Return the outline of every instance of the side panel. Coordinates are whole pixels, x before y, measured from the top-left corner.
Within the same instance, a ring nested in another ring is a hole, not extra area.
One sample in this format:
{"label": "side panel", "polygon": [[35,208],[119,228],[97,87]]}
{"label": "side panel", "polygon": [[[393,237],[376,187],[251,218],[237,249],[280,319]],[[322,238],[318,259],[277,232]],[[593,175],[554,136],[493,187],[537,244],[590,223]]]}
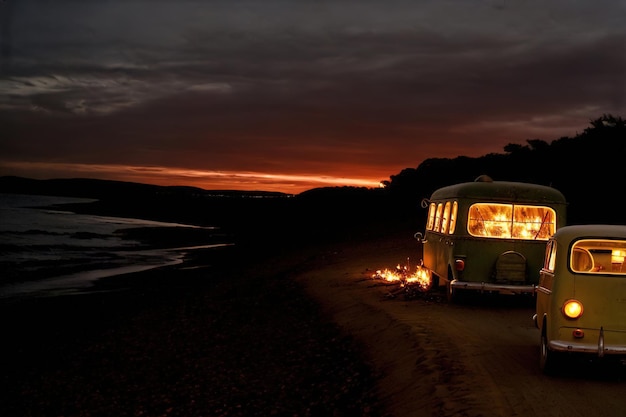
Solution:
{"label": "side panel", "polygon": [[532,284],[536,285],[539,281],[539,274],[543,261],[545,250],[545,241],[520,241],[489,239],[480,239],[469,237],[457,238],[450,253],[448,264],[454,265],[454,258],[463,258],[465,262],[465,269],[454,278],[469,282],[496,282],[496,264],[500,255],[506,252],[511,251],[521,254],[526,259],[526,267],[524,284]]}
{"label": "side panel", "polygon": [[540,272],[540,277],[537,289],[536,298],[536,304],[537,324],[539,329],[542,329],[543,323],[543,318],[546,314],[549,318],[553,315],[549,312],[552,296],[552,290],[554,278],[554,273],[543,268]]}
{"label": "side panel", "polygon": [[448,279],[447,274],[448,260],[452,257],[454,245],[450,245],[451,241],[450,237],[434,232],[426,232],[425,237],[425,242],[423,246],[423,257],[424,265],[431,270],[437,275],[444,279]]}

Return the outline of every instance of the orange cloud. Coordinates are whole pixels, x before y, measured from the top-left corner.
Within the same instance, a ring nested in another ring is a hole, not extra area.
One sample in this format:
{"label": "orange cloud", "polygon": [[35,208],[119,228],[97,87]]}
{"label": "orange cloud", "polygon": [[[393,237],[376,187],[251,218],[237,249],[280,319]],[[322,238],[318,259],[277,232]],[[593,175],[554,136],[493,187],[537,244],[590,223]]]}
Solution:
{"label": "orange cloud", "polygon": [[299,175],[236,171],[217,171],[151,166],[57,163],[24,162],[22,163],[4,163],[0,164],[1,171],[7,171],[14,175],[22,175],[32,178],[46,179],[51,178],[72,178],[79,177],[126,181],[168,186],[175,185],[193,186],[209,190],[252,190],[275,191],[296,194],[314,188],[332,186],[379,187],[380,178],[351,178],[320,175]]}

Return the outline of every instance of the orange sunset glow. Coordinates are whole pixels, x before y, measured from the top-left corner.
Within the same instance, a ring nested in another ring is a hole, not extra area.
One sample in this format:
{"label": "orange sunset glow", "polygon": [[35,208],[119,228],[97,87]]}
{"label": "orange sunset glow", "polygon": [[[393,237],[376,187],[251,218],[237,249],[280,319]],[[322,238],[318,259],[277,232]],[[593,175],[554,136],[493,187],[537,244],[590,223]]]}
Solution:
{"label": "orange sunset glow", "polygon": [[481,1],[401,2],[393,6],[383,2],[275,2],[150,2],[143,0],[128,2],[35,2],[37,7],[15,6],[12,0],[0,6],[2,26],[0,72],[0,175],[42,179],[85,177],[163,185],[194,186],[208,190],[257,190],[297,194],[313,188],[343,186],[372,187],[431,158],[477,157],[502,151],[508,145],[539,139],[547,142],[585,130],[590,119],[600,114],[626,114],[623,85],[623,51],[625,35],[622,10],[617,5],[587,6],[559,0],[537,7],[530,3]]}
{"label": "orange sunset glow", "polygon": [[267,174],[254,172],[205,171],[176,168],[131,166],[121,165],[58,164],[44,163],[11,164],[12,172],[22,172],[35,178],[46,179],[45,174],[57,178],[82,177],[125,181],[167,186],[175,186],[179,185],[192,186],[209,190],[257,190],[281,192],[292,194],[296,194],[310,189],[322,187],[347,186],[373,188],[380,186],[380,180],[364,178],[352,178],[312,175]]}

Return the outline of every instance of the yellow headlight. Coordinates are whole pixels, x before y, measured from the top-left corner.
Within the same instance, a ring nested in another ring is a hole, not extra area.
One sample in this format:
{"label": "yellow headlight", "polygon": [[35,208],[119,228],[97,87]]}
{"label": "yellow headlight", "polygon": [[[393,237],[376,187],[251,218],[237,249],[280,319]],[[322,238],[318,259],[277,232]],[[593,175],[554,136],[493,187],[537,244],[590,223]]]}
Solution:
{"label": "yellow headlight", "polygon": [[582,303],[577,300],[571,299],[566,301],[563,305],[562,310],[563,314],[567,317],[573,319],[579,318],[583,313],[583,307]]}

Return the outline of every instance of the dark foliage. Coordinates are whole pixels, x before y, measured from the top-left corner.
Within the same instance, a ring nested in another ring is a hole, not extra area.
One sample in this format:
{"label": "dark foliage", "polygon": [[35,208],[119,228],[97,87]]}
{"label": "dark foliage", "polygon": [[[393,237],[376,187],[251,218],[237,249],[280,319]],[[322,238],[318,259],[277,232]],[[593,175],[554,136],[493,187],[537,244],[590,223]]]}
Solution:
{"label": "dark foliage", "polygon": [[453,158],[429,158],[415,168],[406,168],[386,181],[384,190],[353,187],[333,187],[313,189],[297,195],[267,192],[211,191],[190,187],[166,187],[134,183],[88,179],[38,180],[13,177],[0,177],[0,192],[37,194],[94,198],[98,201],[90,205],[68,206],[78,211],[128,216],[134,215],[165,221],[175,219],[201,225],[217,225],[255,244],[260,240],[269,243],[324,240],[343,237],[360,238],[390,230],[407,230],[410,234],[422,228],[425,214],[419,203],[442,186],[471,181],[484,173],[498,181],[519,181],[552,186],[564,194],[569,204],[567,223],[572,224],[591,223],[626,224],[619,201],[624,189],[623,180],[626,176],[626,125],[621,117],[605,115],[590,122],[590,126],[574,137],[564,137],[549,143],[539,139],[529,139],[525,145],[511,143],[504,147],[504,153],[494,153],[475,158],[460,156]]}
{"label": "dark foliage", "polygon": [[626,123],[622,118],[609,115],[591,121],[589,127],[573,138],[563,137],[550,143],[537,139],[527,140],[527,145],[511,144],[504,146],[504,154],[490,154],[477,158],[459,157],[452,159],[428,159],[414,169],[408,168],[391,178],[388,187],[391,193],[402,195],[415,206],[416,201],[410,200],[429,196],[436,189],[446,185],[470,181],[483,174],[487,174],[495,180],[527,182],[551,186],[562,192],[568,201],[568,224],[595,223],[626,224],[619,198],[626,190],[623,182],[626,177]]}

